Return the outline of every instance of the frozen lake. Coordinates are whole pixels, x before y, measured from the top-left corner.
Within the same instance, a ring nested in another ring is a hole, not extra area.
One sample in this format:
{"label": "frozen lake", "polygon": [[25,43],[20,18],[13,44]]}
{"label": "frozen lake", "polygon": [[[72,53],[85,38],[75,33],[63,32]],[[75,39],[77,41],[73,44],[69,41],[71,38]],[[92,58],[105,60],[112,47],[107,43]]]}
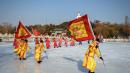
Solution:
{"label": "frozen lake", "polygon": [[[37,64],[35,60],[34,59],[34,45],[33,43],[29,43],[31,48],[30,52],[27,55],[27,60],[23,61],[20,61],[17,56],[13,53],[12,44],[13,43],[0,43],[0,73],[87,73],[87,71],[84,71],[86,70],[81,67],[82,63],[83,57],[88,45],[87,42],[83,42],[83,45],[77,45],[73,47],[72,46],[66,47],[64,46],[60,48],[52,48],[48,50],[47,49],[48,59],[46,57],[44,53],[43,56],[43,61],[41,64]],[[130,42],[109,42],[105,43],[100,43],[100,49],[102,53],[103,57],[105,61],[105,67],[102,63],[102,61],[96,58],[97,62],[97,67],[95,72],[98,73],[130,73]]]}

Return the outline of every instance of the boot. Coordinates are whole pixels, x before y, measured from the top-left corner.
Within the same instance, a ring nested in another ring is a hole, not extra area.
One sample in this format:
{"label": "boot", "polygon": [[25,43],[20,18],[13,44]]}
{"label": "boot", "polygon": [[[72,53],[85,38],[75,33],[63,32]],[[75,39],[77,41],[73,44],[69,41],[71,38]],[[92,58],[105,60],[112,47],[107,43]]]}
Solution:
{"label": "boot", "polygon": [[21,60],[21,58],[18,59]]}
{"label": "boot", "polygon": [[26,58],[23,58],[23,60],[26,60]]}
{"label": "boot", "polygon": [[38,65],[39,64],[43,61],[37,61]]}
{"label": "boot", "polygon": [[42,62],[38,61],[36,62],[39,64]]}

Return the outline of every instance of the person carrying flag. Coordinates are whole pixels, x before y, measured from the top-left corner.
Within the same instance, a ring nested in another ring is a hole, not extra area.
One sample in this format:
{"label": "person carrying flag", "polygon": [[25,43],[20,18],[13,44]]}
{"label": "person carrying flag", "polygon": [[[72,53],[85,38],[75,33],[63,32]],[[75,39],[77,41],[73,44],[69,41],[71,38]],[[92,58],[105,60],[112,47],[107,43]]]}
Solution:
{"label": "person carrying flag", "polygon": [[31,34],[21,21],[19,21],[19,24],[16,30],[14,40],[14,48],[15,46],[14,52],[18,55],[20,60],[25,60],[26,58],[26,53],[29,49],[27,37],[28,38],[32,37],[31,36]]}
{"label": "person carrying flag", "polygon": [[30,49],[28,45],[28,40],[26,39],[22,39],[22,44],[20,50],[21,48],[19,55],[19,59],[22,60],[26,60],[26,54]]}
{"label": "person carrying flag", "polygon": [[[86,15],[79,17],[76,18],[78,19],[75,19],[69,22],[68,24],[68,28],[70,32],[72,38],[73,36],[76,41],[83,41],[95,39],[95,36],[92,29],[89,19],[87,13]],[[101,55],[100,51],[98,47],[99,47],[97,41],[93,41],[89,46],[87,51],[86,51],[82,65],[85,69],[89,70],[89,73],[94,73],[96,67],[96,63],[94,59],[94,56],[97,55],[102,61],[103,59]]]}
{"label": "person carrying flag", "polygon": [[88,73],[95,73],[94,70],[95,72],[96,65],[96,61],[94,60],[94,56],[97,55],[99,59],[100,58],[103,62],[103,59],[101,55],[101,53],[98,47],[97,41],[95,39],[92,43],[92,44],[89,45],[88,49],[85,54],[82,66],[90,72]]}

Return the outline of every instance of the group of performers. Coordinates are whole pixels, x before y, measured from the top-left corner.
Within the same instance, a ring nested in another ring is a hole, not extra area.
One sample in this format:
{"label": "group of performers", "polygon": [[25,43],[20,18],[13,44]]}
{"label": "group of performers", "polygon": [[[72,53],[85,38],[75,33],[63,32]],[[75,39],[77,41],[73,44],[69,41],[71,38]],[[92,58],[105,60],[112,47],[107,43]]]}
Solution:
{"label": "group of performers", "polygon": [[[95,62],[94,57],[96,54],[98,58],[99,57],[102,61],[103,59],[101,53],[99,49],[99,44],[98,40],[93,40],[95,41],[92,41],[91,45],[90,43],[84,57],[82,66],[86,69],[89,70],[89,73],[94,73],[96,66],[96,60]],[[26,39],[16,39],[16,40],[15,44],[16,43],[14,51],[21,61],[22,60],[26,60],[26,53],[29,52],[30,48],[28,44],[28,40]],[[41,56],[44,51],[45,53],[45,50],[44,41],[40,38],[41,39],[35,38],[35,47],[34,58],[36,61],[36,62],[40,64],[42,61],[42,56]],[[61,46],[63,42],[63,39],[66,47],[68,46],[68,42],[67,38],[61,38],[57,40],[56,38],[53,38],[53,44],[54,48],[56,48],[61,47]],[[45,39],[46,47],[47,48],[49,49],[50,47],[50,40],[51,39],[47,38]],[[73,42],[74,43],[75,43],[73,38],[72,40],[71,38],[70,45],[70,46],[74,46]],[[82,43],[81,41],[80,44]],[[60,42],[57,42],[58,41]]]}
{"label": "group of performers", "polygon": [[[53,47],[56,48],[64,46],[68,47],[70,45],[71,46],[75,46],[75,40],[72,38],[64,37],[56,38],[58,37],[50,38],[46,37],[45,40],[46,48],[49,49],[51,48],[51,41],[53,43]],[[64,44],[64,45],[63,46],[63,44]]]}
{"label": "group of performers", "polygon": [[[34,55],[34,59],[38,62],[36,63],[41,63],[42,61],[42,57],[41,56],[43,52],[47,52],[44,50],[47,49],[51,48],[51,41],[52,41],[54,48],[62,47],[64,42],[64,46],[66,46],[67,47],[69,43],[70,42],[70,46],[74,46],[75,44],[75,40],[71,38],[71,40],[69,41],[70,40],[66,37],[62,38],[63,37],[57,38],[55,38],[51,39],[47,37],[45,39],[45,45],[47,46],[44,46],[44,42],[42,38],[38,39],[40,38],[35,38],[35,48],[34,52],[35,50]],[[28,40],[26,39],[15,39],[14,45],[15,43],[14,49],[14,53],[16,53],[16,54],[19,58],[21,60],[26,60],[26,55],[28,51],[29,53],[30,48],[28,44]]]}
{"label": "group of performers", "polygon": [[[30,48],[28,44],[28,40],[26,39],[15,39],[16,43],[15,41],[14,53],[16,53],[16,54],[19,58],[21,60],[26,60],[26,55],[28,51],[29,53]],[[35,38],[35,50],[33,51],[35,51],[34,55],[34,59],[38,62],[36,63],[41,63],[42,61],[42,55],[41,57],[43,51],[44,52],[45,51],[45,47],[42,39],[38,40],[38,38]]]}

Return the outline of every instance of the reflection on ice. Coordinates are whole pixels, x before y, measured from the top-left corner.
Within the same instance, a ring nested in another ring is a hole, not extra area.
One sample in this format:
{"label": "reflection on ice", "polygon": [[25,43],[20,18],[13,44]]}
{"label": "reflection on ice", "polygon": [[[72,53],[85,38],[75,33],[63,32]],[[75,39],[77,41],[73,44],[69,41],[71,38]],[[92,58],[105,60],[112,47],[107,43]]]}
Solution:
{"label": "reflection on ice", "polygon": [[35,72],[33,73],[44,73],[42,72],[41,71],[41,65],[39,64],[35,64]]}

